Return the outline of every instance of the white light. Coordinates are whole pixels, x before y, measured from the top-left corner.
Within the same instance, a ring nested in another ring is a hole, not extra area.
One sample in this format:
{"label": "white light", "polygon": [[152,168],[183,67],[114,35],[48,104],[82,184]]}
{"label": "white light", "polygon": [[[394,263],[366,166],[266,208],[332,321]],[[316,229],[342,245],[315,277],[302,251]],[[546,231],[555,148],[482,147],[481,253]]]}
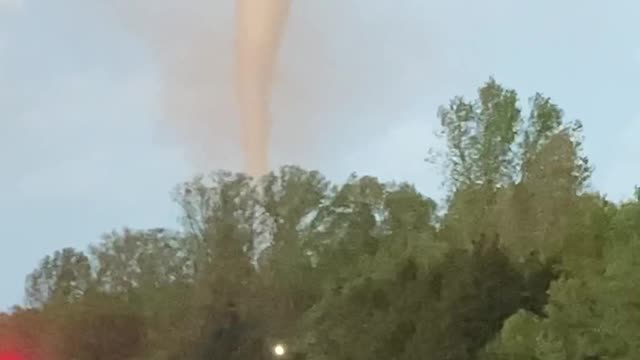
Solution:
{"label": "white light", "polygon": [[279,344],[275,346],[273,350],[275,355],[280,356],[284,355],[285,353],[285,349],[283,345]]}

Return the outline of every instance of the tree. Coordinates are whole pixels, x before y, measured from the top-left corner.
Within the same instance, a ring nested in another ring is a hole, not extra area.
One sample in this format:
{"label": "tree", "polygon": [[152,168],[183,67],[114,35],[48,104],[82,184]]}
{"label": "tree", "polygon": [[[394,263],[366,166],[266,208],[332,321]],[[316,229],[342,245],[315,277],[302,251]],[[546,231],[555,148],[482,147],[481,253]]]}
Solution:
{"label": "tree", "polygon": [[518,103],[518,95],[514,90],[504,88],[491,77],[478,91],[478,98],[473,101],[467,101],[461,97],[456,97],[446,106],[440,107],[439,114],[442,128],[440,134],[446,141],[443,166],[448,170],[447,180],[452,190],[481,184],[490,188],[512,184],[526,180],[531,173],[541,170],[540,163],[535,160],[549,143],[554,143],[555,139],[567,139],[570,150],[561,152],[574,154],[571,169],[571,175],[576,177],[579,184],[584,185],[588,179],[592,170],[586,157],[582,155],[582,124],[578,121],[566,124],[563,120],[563,111],[547,97],[539,93],[530,98],[530,112],[526,120],[522,115],[522,111]]}
{"label": "tree", "polygon": [[[366,274],[353,279],[340,289],[326,294],[325,298],[308,314],[308,335],[306,349],[312,358],[327,359],[365,359],[376,358],[419,359],[428,354],[432,358],[463,359],[475,359],[478,351],[500,331],[503,321],[523,306],[530,306],[524,295],[531,290],[526,279],[511,262],[495,242],[480,239],[471,250],[452,250],[443,257],[427,266],[408,256],[396,260],[393,270],[385,274]],[[533,304],[539,308],[543,304]]]}
{"label": "tree", "polygon": [[102,290],[112,293],[125,293],[136,288],[156,288],[171,284],[188,282],[193,280],[193,259],[188,246],[188,239],[182,235],[166,229],[155,229],[143,231],[138,231],[125,228],[121,233],[114,232],[104,235],[101,243],[91,247],[91,254],[96,260],[96,284]]}
{"label": "tree", "polygon": [[448,107],[441,107],[439,112],[442,128],[441,135],[446,139],[447,149],[445,160],[445,166],[449,171],[448,180],[453,190],[477,184],[484,184],[488,186],[496,186],[514,181],[514,171],[517,159],[514,147],[518,128],[522,121],[516,91],[504,88],[492,78],[478,90],[479,98],[471,103],[460,97],[453,98]]}
{"label": "tree", "polygon": [[191,249],[194,255],[194,283],[193,290],[189,295],[189,308],[182,325],[183,339],[174,354],[179,358],[199,356],[210,341],[216,320],[224,316],[227,304],[232,303],[236,305],[239,316],[244,320],[254,312],[252,305],[256,304],[256,298],[262,295],[255,262],[258,257],[258,245],[268,234],[269,228],[263,225],[264,218],[258,190],[254,181],[246,175],[223,172],[216,172],[207,177],[200,176],[179,186],[175,193],[175,200],[183,209],[183,223],[185,227],[186,236],[193,241]]}
{"label": "tree", "polygon": [[14,307],[10,313],[4,313],[0,314],[0,355],[6,354],[17,358],[34,359],[54,359],[60,359],[57,345],[61,340],[58,332],[54,324],[46,318],[41,310],[33,309],[27,309],[19,307]]}
{"label": "tree", "polygon": [[261,322],[268,328],[268,336],[286,337],[295,331],[296,320],[311,306],[316,302],[321,292],[321,279],[313,260],[318,258],[314,241],[318,233],[317,225],[324,215],[323,208],[327,206],[330,199],[330,184],[318,171],[306,171],[297,167],[287,166],[280,169],[278,173],[271,173],[262,178],[258,186],[262,212],[261,223],[268,234],[264,239],[265,243],[258,258],[261,283],[260,288],[261,293],[253,307],[260,310],[253,316],[259,317]]}
{"label": "tree", "polygon": [[130,308],[126,302],[114,296],[102,293],[94,292],[80,302],[73,304],[71,308],[64,309],[60,308],[55,312],[59,315],[58,326],[63,335],[62,342],[63,354],[62,358],[83,360],[134,359],[145,350],[145,326],[143,318]]}
{"label": "tree", "polygon": [[194,255],[189,237],[177,232],[165,229],[133,230],[124,228],[121,232],[112,232],[103,236],[102,242],[90,248],[96,264],[96,288],[107,294],[125,299],[133,312],[145,322],[145,334],[146,342],[154,354],[159,357],[172,352],[184,342],[184,337],[191,334],[184,332],[184,315],[190,312],[191,304],[185,301],[193,291],[194,281]]}
{"label": "tree", "polygon": [[637,338],[640,321],[640,307],[637,301],[640,282],[637,259],[640,251],[640,221],[640,206],[636,201],[622,205],[611,218],[600,261],[590,261],[588,267],[570,267],[563,277],[551,286],[549,303],[546,307],[543,316],[523,312],[508,320],[497,341],[487,349],[488,358],[531,359],[535,360],[556,359],[633,359],[640,353],[640,342]]}
{"label": "tree", "polygon": [[53,256],[46,256],[40,263],[38,268],[28,275],[26,282],[26,301],[28,305],[35,307],[41,307],[53,303],[71,303],[76,301],[81,298],[86,291],[91,287],[93,281],[91,267],[88,257],[83,253],[71,248],[66,248],[62,250],[54,252]]}
{"label": "tree", "polygon": [[[178,187],[175,193],[175,200],[183,209],[183,222],[188,234],[194,238],[195,266],[195,280],[206,292],[211,290],[211,284],[217,281],[228,281],[232,278],[235,283],[246,284],[253,271],[252,260],[255,253],[254,238],[258,238],[257,216],[258,208],[256,191],[249,177],[241,174],[233,174],[226,172],[217,172],[206,178],[201,176]],[[233,286],[227,284],[231,293],[223,296],[232,296]]]}
{"label": "tree", "polygon": [[479,89],[477,98],[470,101],[457,97],[439,111],[446,147],[444,162],[450,191],[442,216],[434,215],[439,205],[407,183],[384,183],[372,176],[351,175],[344,183],[334,185],[319,173],[288,165],[259,179],[223,171],[197,177],[177,187],[173,198],[183,209],[182,229],[123,230],[105,235],[100,243],[90,247],[90,256],[68,248],[45,258],[27,280],[26,292],[31,308],[0,317],[0,352],[16,346],[32,357],[71,359],[270,359],[270,346],[284,341],[290,358],[315,360],[414,359],[426,358],[460,360],[636,359],[640,351],[637,335],[640,321],[638,257],[640,253],[640,200],[614,205],[601,195],[587,192],[591,167],[582,153],[581,124],[564,122],[562,109],[539,93],[531,98],[528,113],[521,109],[517,93],[491,79]]}
{"label": "tree", "polygon": [[459,97],[453,99],[448,107],[442,107],[439,113],[446,145],[443,161],[450,190],[448,209],[443,221],[443,237],[457,246],[467,246],[480,233],[500,233],[513,256],[522,257],[534,250],[546,259],[557,256],[569,232],[573,209],[578,196],[583,191],[592,171],[587,158],[582,153],[581,122],[565,123],[561,109],[548,98],[538,93],[531,98],[529,117],[524,117],[515,91],[503,87],[492,78],[478,90],[478,98],[471,102]]}

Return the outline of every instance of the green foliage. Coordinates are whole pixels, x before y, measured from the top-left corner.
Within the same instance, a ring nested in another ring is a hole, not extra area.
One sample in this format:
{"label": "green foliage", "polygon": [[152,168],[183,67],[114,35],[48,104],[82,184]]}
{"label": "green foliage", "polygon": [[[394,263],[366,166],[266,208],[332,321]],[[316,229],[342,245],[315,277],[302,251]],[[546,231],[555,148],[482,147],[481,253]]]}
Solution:
{"label": "green foliage", "polygon": [[571,174],[579,185],[584,185],[592,171],[587,159],[582,153],[582,122],[564,123],[562,110],[549,99],[541,94],[534,95],[529,101],[531,109],[528,118],[523,118],[516,91],[504,88],[492,78],[478,89],[478,100],[468,101],[461,97],[454,98],[447,107],[440,107],[439,114],[442,126],[441,135],[446,141],[446,150],[443,164],[448,171],[447,181],[453,190],[480,185],[490,188],[516,183],[544,170],[545,152],[570,157],[566,164],[571,167]]}
{"label": "green foliage", "polygon": [[76,301],[92,286],[93,280],[89,259],[86,255],[71,248],[66,248],[60,251],[56,251],[52,256],[46,256],[40,263],[39,267],[35,270],[27,277],[26,300],[27,304],[34,307],[42,307],[49,304],[56,303],[71,303]]}
{"label": "green foliage", "polygon": [[490,348],[488,352],[500,358],[519,359],[585,359],[589,358],[606,359],[634,359],[640,354],[640,343],[636,337],[640,327],[640,308],[636,299],[640,296],[640,279],[637,259],[640,254],[640,203],[625,203],[610,216],[601,257],[596,261],[587,262],[589,266],[575,267],[572,262],[565,276],[553,284],[550,290],[549,302],[542,317],[523,313],[519,314],[508,321],[500,336]]}
{"label": "green foliage", "polygon": [[284,359],[333,360],[384,359],[438,359],[461,360],[637,359],[640,354],[640,302],[640,266],[640,200],[614,205],[599,194],[587,192],[591,168],[583,154],[580,122],[564,122],[562,109],[540,93],[530,99],[528,112],[522,111],[517,93],[490,79],[472,101],[457,97],[439,111],[446,150],[442,159],[451,193],[436,217],[437,204],[409,184],[384,183],[374,177],[351,175],[343,184],[332,184],[319,173],[289,165],[258,179],[222,171],[195,178],[176,187],[173,198],[183,210],[182,229],[123,230],[107,234],[86,253],[68,248],[45,257],[26,280],[27,309],[16,309],[0,318],[0,351],[16,347],[33,358],[61,359],[272,359],[271,347],[283,341],[289,351]]}
{"label": "green foliage", "polygon": [[62,358],[84,360],[131,359],[142,353],[145,348],[145,325],[141,315],[137,313],[127,304],[117,297],[93,293],[84,298],[81,302],[75,304],[69,309],[58,309],[65,318],[59,325],[59,329],[63,335],[62,340]]}

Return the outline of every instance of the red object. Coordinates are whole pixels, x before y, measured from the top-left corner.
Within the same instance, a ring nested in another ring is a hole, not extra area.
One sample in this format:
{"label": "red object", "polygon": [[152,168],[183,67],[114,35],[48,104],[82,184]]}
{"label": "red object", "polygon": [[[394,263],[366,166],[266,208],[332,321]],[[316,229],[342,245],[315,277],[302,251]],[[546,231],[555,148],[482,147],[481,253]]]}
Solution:
{"label": "red object", "polygon": [[25,358],[20,355],[16,353],[12,353],[5,352],[1,353],[0,354],[0,360],[25,360]]}

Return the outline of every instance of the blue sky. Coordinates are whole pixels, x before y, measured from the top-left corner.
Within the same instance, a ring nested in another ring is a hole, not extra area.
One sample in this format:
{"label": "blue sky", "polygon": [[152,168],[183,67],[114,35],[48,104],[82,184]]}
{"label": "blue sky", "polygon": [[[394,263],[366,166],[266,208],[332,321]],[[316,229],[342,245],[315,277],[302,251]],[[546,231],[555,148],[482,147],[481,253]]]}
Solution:
{"label": "blue sky", "polygon": [[[490,75],[525,98],[540,90],[561,105],[569,118],[580,118],[585,124],[586,150],[597,168],[592,184],[615,199],[627,197],[640,179],[640,169],[633,165],[640,154],[640,144],[634,141],[640,132],[640,113],[635,107],[640,88],[640,23],[634,20],[640,12],[640,3],[631,0],[595,1],[429,0],[295,0],[284,43],[274,98],[275,120],[273,154],[274,164],[294,163],[321,170],[333,179],[342,180],[352,171],[376,175],[386,180],[410,180],[426,193],[439,197],[439,172],[421,161],[434,141],[437,106],[457,94],[471,95]],[[0,308],[21,302],[24,277],[44,255],[67,245],[83,249],[105,232],[125,225],[135,227],[176,226],[177,211],[168,196],[173,186],[201,170],[191,161],[195,146],[176,139],[188,122],[174,128],[166,119],[167,102],[189,95],[189,82],[181,88],[173,77],[191,71],[192,88],[211,98],[211,102],[173,104],[180,116],[189,108],[194,118],[210,121],[208,132],[197,129],[195,143],[209,139],[210,167],[239,168],[234,128],[224,106],[231,33],[231,1],[218,0],[129,0],[139,8],[115,9],[120,0],[0,0],[0,242]],[[216,65],[199,73],[209,60]]]}

